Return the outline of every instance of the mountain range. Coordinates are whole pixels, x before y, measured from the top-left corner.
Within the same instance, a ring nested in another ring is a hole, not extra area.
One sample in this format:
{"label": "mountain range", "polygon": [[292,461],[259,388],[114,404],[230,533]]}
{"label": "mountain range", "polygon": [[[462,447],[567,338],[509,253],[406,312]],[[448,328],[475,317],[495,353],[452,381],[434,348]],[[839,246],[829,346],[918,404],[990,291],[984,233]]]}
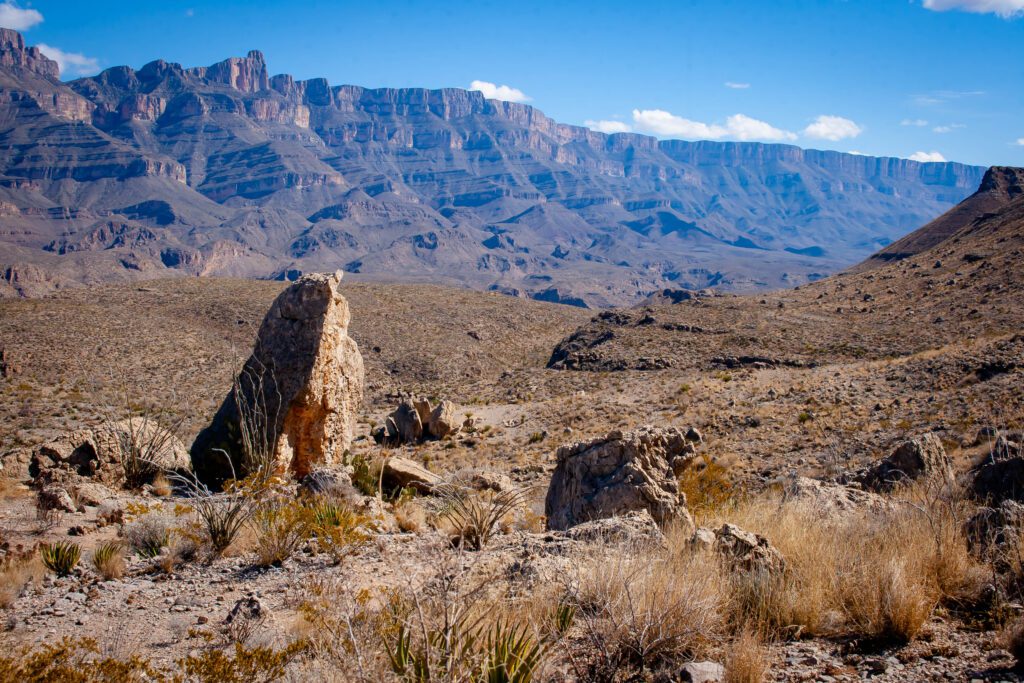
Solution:
{"label": "mountain range", "polygon": [[136,69],[120,65],[88,78],[61,83],[57,65],[12,30],[0,29],[0,295],[33,295],[76,284],[122,279],[210,275],[293,279],[303,272],[343,268],[357,279],[448,284],[585,306],[628,305],[666,287],[747,290],[799,285],[851,265],[945,212],[977,189],[986,169],[955,163],[927,163],[761,143],[664,140],[632,133],[606,134],[555,122],[530,105],[485,99],[480,92],[457,89],[372,89],[270,74],[260,51],[196,69],[158,60]]}

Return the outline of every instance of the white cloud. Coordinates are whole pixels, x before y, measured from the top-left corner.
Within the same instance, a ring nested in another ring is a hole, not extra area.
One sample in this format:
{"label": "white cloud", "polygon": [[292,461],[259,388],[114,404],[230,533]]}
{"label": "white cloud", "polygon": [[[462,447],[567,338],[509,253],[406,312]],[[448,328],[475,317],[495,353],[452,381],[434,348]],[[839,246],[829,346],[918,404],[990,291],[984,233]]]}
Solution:
{"label": "white cloud", "polygon": [[851,150],[847,152],[849,153],[848,154],[859,156],[867,156],[866,153],[856,150]]}
{"label": "white cloud", "polygon": [[595,131],[609,134],[630,132],[633,129],[625,122],[613,120],[585,120],[584,125],[588,128]]}
{"label": "white cloud", "polygon": [[636,110],[632,113],[635,126],[639,130],[656,135],[681,137],[691,139],[718,139],[729,138],[739,140],[765,140],[769,141],[794,140],[797,136],[793,133],[776,128],[765,122],[740,114],[728,117],[725,125],[706,123],[683,118],[662,110]]}
{"label": "white cloud", "polygon": [[857,137],[863,132],[862,128],[853,121],[839,116],[820,115],[808,126],[804,129],[803,134],[811,138],[835,141]]}
{"label": "white cloud", "polygon": [[19,31],[25,31],[44,21],[43,16],[39,11],[32,9],[22,9],[12,2],[4,2],[0,7],[0,27],[12,29]]}
{"label": "white cloud", "polygon": [[1024,14],[1024,0],[923,0],[923,6],[927,9],[940,12],[951,10],[958,10],[971,13],[986,14],[995,14],[1003,18],[1010,18]]}
{"label": "white cloud", "polygon": [[765,122],[741,114],[737,114],[727,118],[727,128],[730,132],[730,137],[740,140],[796,140],[797,134],[776,128]]}
{"label": "white cloud", "polygon": [[195,12],[193,8],[189,8],[185,10],[185,15],[187,18],[191,18],[195,16]]}
{"label": "white cloud", "polygon": [[94,74],[99,70],[98,60],[92,57],[88,57],[80,53],[67,52],[55,47],[40,43],[36,46],[48,57],[57,62],[62,76],[82,76]]}
{"label": "white cloud", "polygon": [[940,90],[924,95],[920,95],[914,98],[914,102],[920,106],[931,106],[944,104],[952,100],[956,100],[964,98],[984,96],[986,91],[966,91]]}
{"label": "white cloud", "polygon": [[1024,146],[1024,137],[1017,139],[1015,144],[1022,146]]}
{"label": "white cloud", "polygon": [[732,89],[748,89],[751,87],[750,83],[735,82],[728,81],[724,83],[725,87]]}
{"label": "white cloud", "polygon": [[945,162],[946,160],[942,154],[936,151],[930,152],[918,151],[911,155],[908,159],[920,162]]}
{"label": "white cloud", "polygon": [[493,83],[479,80],[473,80],[469,86],[469,90],[481,91],[486,99],[493,99],[514,102],[526,102],[532,99],[520,90],[506,85],[497,85]]}
{"label": "white cloud", "polygon": [[951,132],[958,129],[967,127],[963,124],[950,124],[948,125],[937,126],[933,128],[933,132],[942,134]]}
{"label": "white cloud", "polygon": [[901,126],[908,126],[923,127],[927,126],[929,122],[923,119],[903,119],[900,123]]}

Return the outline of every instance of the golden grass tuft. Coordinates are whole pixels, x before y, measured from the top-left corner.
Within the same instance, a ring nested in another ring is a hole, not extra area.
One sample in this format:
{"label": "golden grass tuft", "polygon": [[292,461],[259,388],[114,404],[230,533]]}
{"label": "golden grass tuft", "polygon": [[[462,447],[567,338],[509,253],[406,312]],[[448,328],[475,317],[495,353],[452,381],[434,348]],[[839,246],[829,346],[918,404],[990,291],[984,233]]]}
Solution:
{"label": "golden grass tuft", "polygon": [[765,680],[770,666],[769,650],[754,631],[749,629],[742,629],[728,646],[724,664],[725,672],[724,683],[760,683]]}

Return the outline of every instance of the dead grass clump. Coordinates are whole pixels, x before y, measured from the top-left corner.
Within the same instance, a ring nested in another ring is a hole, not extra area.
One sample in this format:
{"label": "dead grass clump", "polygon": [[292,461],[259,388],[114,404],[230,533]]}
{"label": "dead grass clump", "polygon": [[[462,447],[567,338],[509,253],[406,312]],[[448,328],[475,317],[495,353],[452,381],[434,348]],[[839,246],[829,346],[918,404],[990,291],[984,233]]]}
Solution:
{"label": "dead grass clump", "polygon": [[851,635],[884,641],[905,642],[914,637],[940,602],[965,603],[981,592],[982,568],[969,554],[957,506],[947,500],[933,498],[919,503],[894,502],[890,508],[823,514],[812,502],[796,500],[784,501],[772,494],[743,502],[720,515],[746,529],[764,535],[787,559],[786,573],[776,576],[742,573],[733,576],[736,597],[733,619],[740,624],[751,622],[758,629],[778,635]]}
{"label": "dead grass clump", "polygon": [[743,628],[728,646],[724,664],[725,672],[724,683],[760,683],[764,681],[770,666],[769,652],[757,634],[752,630]]}
{"label": "dead grass clump", "polygon": [[695,554],[677,557],[672,561],[650,557],[650,553],[610,552],[585,564],[581,569],[578,592],[575,597],[578,608],[575,620],[583,630],[590,646],[591,674],[601,678],[611,677],[627,671],[646,672],[699,655],[724,632],[729,587],[724,575],[706,556]]}
{"label": "dead grass clump", "polygon": [[44,574],[44,569],[40,561],[34,552],[11,552],[0,559],[0,609],[4,609],[12,605],[21,594],[29,583],[41,581]]}

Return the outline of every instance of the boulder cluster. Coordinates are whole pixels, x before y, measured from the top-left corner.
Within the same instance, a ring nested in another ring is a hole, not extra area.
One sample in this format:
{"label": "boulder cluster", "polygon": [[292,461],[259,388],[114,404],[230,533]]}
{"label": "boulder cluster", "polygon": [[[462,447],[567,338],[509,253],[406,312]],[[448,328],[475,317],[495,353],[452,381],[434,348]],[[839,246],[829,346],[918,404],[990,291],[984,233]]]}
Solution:
{"label": "boulder cluster", "polygon": [[447,400],[443,400],[433,407],[428,399],[410,399],[402,401],[395,410],[385,418],[384,424],[374,429],[371,434],[374,440],[379,444],[387,446],[396,446],[419,443],[428,439],[443,439],[458,432],[460,428],[457,418],[455,404]]}

